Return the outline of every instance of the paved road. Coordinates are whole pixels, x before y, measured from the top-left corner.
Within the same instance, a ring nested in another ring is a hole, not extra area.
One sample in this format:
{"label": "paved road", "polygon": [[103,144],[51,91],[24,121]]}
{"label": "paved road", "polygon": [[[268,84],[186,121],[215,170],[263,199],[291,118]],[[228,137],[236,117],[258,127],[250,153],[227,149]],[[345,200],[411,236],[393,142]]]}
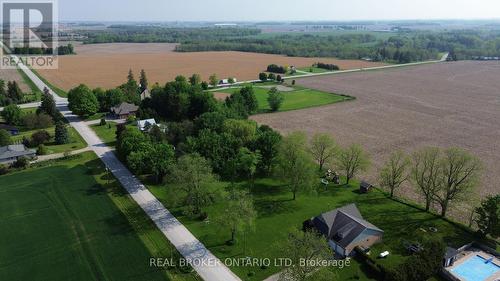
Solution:
{"label": "paved road", "polygon": [[[17,105],[21,108],[32,108],[39,107],[41,103],[42,102],[33,102],[31,103],[19,104]],[[0,111],[4,110],[3,109],[3,107],[0,107]]]}
{"label": "paved road", "polygon": [[[449,53],[445,53],[439,60],[434,60],[418,62],[402,64],[394,64],[382,66],[354,69],[335,71],[331,72],[313,73],[297,70],[297,73],[301,73],[301,74],[290,76],[286,76],[281,79],[285,80],[296,79],[316,76],[335,75],[339,74],[356,72],[377,70],[384,69],[397,68],[411,66],[426,64],[444,62],[448,59]],[[230,88],[243,84],[250,83],[254,83],[261,82],[261,80],[250,80],[246,81],[240,81],[233,84],[227,84],[217,86],[222,88],[211,89],[210,91],[216,91],[221,89]]]}
{"label": "paved road", "polygon": [[[117,159],[112,149],[104,144],[87,124],[69,111],[67,104],[67,99],[59,97],[55,93],[51,91],[59,110],[70,123],[80,134],[90,147],[110,170],[137,203],[152,220],[166,237],[178,250],[187,260],[190,259],[197,262],[193,267],[202,278],[207,281],[235,281],[240,279],[223,264],[174,217],[152,193]],[[40,89],[47,87],[30,69],[23,65],[18,65],[35,84]]]}

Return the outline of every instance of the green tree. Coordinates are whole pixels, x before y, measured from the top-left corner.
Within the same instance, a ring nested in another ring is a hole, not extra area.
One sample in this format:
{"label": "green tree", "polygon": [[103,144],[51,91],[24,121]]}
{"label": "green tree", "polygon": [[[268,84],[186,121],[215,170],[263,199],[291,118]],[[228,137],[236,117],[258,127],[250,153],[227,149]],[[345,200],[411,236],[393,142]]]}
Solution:
{"label": "green tree", "polygon": [[313,160],[307,149],[307,143],[305,134],[300,132],[294,132],[282,139],[278,152],[277,161],[277,171],[278,175],[288,186],[293,194],[293,200],[295,200],[297,192],[302,191],[310,191],[314,186],[315,172],[314,174]]}
{"label": "green tree", "polygon": [[12,142],[10,133],[3,129],[0,129],[0,147],[6,146],[11,144]]}
{"label": "green tree", "polygon": [[20,125],[22,122],[22,112],[19,106],[15,105],[16,104],[13,104],[6,106],[1,113],[1,115],[7,124],[14,125]]}
{"label": "green tree", "polygon": [[140,79],[139,81],[140,85],[140,89],[141,93],[147,89],[148,89],[148,81],[145,70],[143,69],[141,69],[140,75]]}
{"label": "green tree", "polygon": [[186,214],[194,216],[201,215],[203,208],[212,204],[216,199],[214,192],[211,188],[216,181],[215,175],[212,173],[212,169],[208,161],[198,154],[188,154],[179,158],[177,162],[172,168],[171,177],[174,184],[170,187],[172,192],[182,197],[182,202],[186,209]]}
{"label": "green tree", "polygon": [[[287,267],[281,272],[278,281],[293,281],[316,280],[320,280],[317,275],[323,275],[325,268],[321,266],[321,261],[326,261],[331,259],[332,254],[326,239],[318,233],[313,231],[305,231],[293,230],[288,234],[286,239],[279,245],[282,253],[281,256],[291,259],[291,265]],[[330,272],[328,280],[336,280],[335,275]],[[325,281],[324,277],[320,279]]]}
{"label": "green tree", "polygon": [[24,94],[16,81],[9,81],[7,85],[7,97],[11,99],[14,103],[19,103],[23,100],[24,96]]}
{"label": "green tree", "polygon": [[433,196],[434,200],[441,206],[441,215],[445,218],[450,202],[456,202],[467,199],[469,194],[472,192],[479,182],[481,166],[481,161],[467,152],[457,148],[450,148],[445,151],[443,157],[440,162],[441,167],[440,169],[439,182]]}
{"label": "green tree", "polygon": [[496,239],[500,237],[500,195],[493,196],[489,196],[481,202],[481,206],[476,209],[477,216],[476,220],[475,220],[478,226],[478,232],[482,235],[480,236],[486,237],[488,234],[492,237]]}
{"label": "green tree", "polygon": [[261,80],[263,82],[267,81],[268,77],[266,73],[262,72],[260,73],[259,74],[259,80]]}
{"label": "green tree", "polygon": [[228,119],[224,121],[223,127],[223,131],[233,136],[237,139],[241,141],[241,145],[246,145],[251,143],[255,139],[256,135],[257,125],[255,121],[249,120]]}
{"label": "green tree", "polygon": [[170,169],[174,162],[175,156],[174,147],[168,144],[164,143],[158,143],[153,145],[152,155],[150,155],[148,163],[151,168],[153,174],[157,183],[162,182],[164,177]]}
{"label": "green tree", "polygon": [[390,190],[390,197],[392,198],[396,189],[400,188],[401,185],[409,178],[408,169],[410,165],[410,161],[408,157],[401,151],[397,151],[392,153],[389,159],[385,164],[380,173],[380,186]]}
{"label": "green tree", "polygon": [[194,86],[195,85],[199,85],[202,81],[201,76],[198,74],[193,74],[189,79],[189,83]]}
{"label": "green tree", "polygon": [[333,159],[338,150],[338,147],[336,143],[330,135],[321,133],[316,133],[313,137],[310,143],[310,151],[316,161],[319,165],[319,170],[322,171],[326,163],[330,163]]}
{"label": "green tree", "polygon": [[236,82],[235,79],[236,78],[230,77],[228,79],[228,83],[230,84],[234,84]]}
{"label": "green tree", "polygon": [[57,116],[57,109],[55,101],[49,90],[45,87],[42,95],[40,108],[39,106],[37,113],[41,113],[42,112],[54,118]]}
{"label": "green tree", "polygon": [[258,102],[254,92],[253,87],[249,86],[244,86],[246,87],[241,88],[239,93],[240,93],[243,98],[246,109],[249,114],[251,114],[255,113],[258,109]]}
{"label": "green tree", "polygon": [[274,87],[269,90],[267,100],[272,112],[278,111],[281,106],[283,102],[285,97],[284,96],[276,87]]}
{"label": "green tree", "polygon": [[259,151],[252,152],[252,151],[245,147],[240,147],[237,157],[237,163],[238,169],[241,175],[243,175],[248,178],[253,182],[254,180],[254,176],[257,170],[257,168],[261,158],[261,155]]}
{"label": "green tree", "polygon": [[229,193],[225,201],[227,202],[223,212],[217,220],[220,225],[224,228],[229,228],[231,235],[231,243],[236,243],[236,234],[246,231],[251,230],[254,225],[257,214],[254,208],[253,200],[250,194],[246,191],[233,189]]}
{"label": "green tree", "polygon": [[36,154],[39,155],[44,155],[48,154],[48,150],[46,146],[44,144],[40,144],[37,149]]}
{"label": "green tree", "polygon": [[370,161],[368,155],[364,151],[360,145],[354,144],[344,149],[340,149],[338,156],[338,168],[343,171],[346,178],[346,184],[349,184],[350,180],[354,178],[357,173],[361,171],[365,171],[370,165]]}
{"label": "green tree", "polygon": [[260,151],[261,157],[259,164],[259,171],[263,174],[268,176],[271,172],[271,167],[275,164],[278,152],[279,145],[281,141],[281,135],[266,125],[263,125],[258,128],[256,138],[254,142],[253,147],[255,151]]}
{"label": "green tree", "polygon": [[276,79],[276,75],[273,73],[269,73],[267,77],[268,80],[275,80]]}
{"label": "green tree", "polygon": [[66,125],[62,122],[57,122],[55,128],[55,140],[56,144],[60,145],[62,144],[66,144],[70,142],[69,134]]}
{"label": "green tree", "polygon": [[440,173],[440,151],[438,148],[428,147],[413,153],[413,160],[411,174],[412,180],[417,189],[417,192],[424,198],[426,211],[430,210],[431,205],[434,195],[438,189]]}
{"label": "green tree", "polygon": [[77,87],[72,89],[68,93],[68,106],[70,110],[74,113],[79,116],[87,116],[95,114],[98,110],[99,105],[96,97],[90,88],[82,84]]}
{"label": "green tree", "polygon": [[219,80],[216,74],[213,74],[209,76],[209,83],[212,87],[216,88],[219,82]]}

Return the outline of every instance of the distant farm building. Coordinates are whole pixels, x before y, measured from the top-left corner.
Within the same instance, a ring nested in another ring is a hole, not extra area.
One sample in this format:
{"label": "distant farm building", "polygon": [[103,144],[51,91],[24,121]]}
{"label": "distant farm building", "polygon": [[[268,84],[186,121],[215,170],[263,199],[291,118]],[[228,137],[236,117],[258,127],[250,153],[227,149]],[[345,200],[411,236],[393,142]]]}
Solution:
{"label": "distant farm building", "polygon": [[144,120],[140,120],[137,122],[137,126],[140,131],[145,132],[143,131],[148,131],[152,126],[157,125],[155,119],[146,119]]}

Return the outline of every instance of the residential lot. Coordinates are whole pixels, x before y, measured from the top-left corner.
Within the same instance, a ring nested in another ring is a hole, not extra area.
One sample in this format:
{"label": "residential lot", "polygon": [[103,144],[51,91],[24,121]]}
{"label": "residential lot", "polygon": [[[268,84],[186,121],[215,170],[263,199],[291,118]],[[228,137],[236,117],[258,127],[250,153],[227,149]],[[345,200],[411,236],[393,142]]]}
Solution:
{"label": "residential lot", "polygon": [[31,90],[30,88],[25,82],[23,78],[20,74],[16,69],[0,69],[0,79],[5,81],[6,85],[8,81],[14,81],[18,82],[19,86],[23,92],[28,92]]}
{"label": "residential lot", "polygon": [[102,162],[91,152],[71,159],[49,163],[42,167],[1,176],[0,217],[2,224],[0,231],[0,240],[4,241],[0,255],[0,280],[175,280],[192,280],[189,275],[183,275],[148,266],[150,256],[170,257],[173,248],[161,233],[119,185],[106,174]]}
{"label": "residential lot", "polygon": [[356,101],[303,110],[253,116],[256,121],[270,125],[284,133],[299,130],[305,131],[311,135],[317,132],[331,133],[341,144],[360,143],[369,151],[376,165],[365,177],[375,182],[378,169],[393,150],[400,149],[410,152],[424,146],[450,147],[455,146],[468,150],[484,161],[484,173],[479,193],[483,195],[497,193],[500,180],[500,153],[500,121],[500,79],[500,62],[481,62],[463,61],[459,62],[435,64],[380,71],[374,71],[308,78],[296,81],[299,85],[356,97]]}
{"label": "residential lot", "polygon": [[163,44],[116,43],[112,44],[76,45],[77,55],[59,57],[59,70],[40,70],[39,73],[51,83],[63,90],[67,90],[82,83],[95,87],[111,88],[123,84],[130,68],[138,75],[140,69],[145,69],[151,84],[157,82],[161,84],[173,79],[178,75],[190,75],[198,72],[204,79],[208,79],[209,75],[216,73],[220,78],[235,77],[240,81],[258,79],[258,73],[264,71],[269,64],[292,65],[304,67],[319,61],[337,64],[343,69],[348,69],[375,66],[382,64],[355,60],[340,60],[328,58],[306,58],[239,52],[209,52],[181,53],[173,52],[174,44]]}

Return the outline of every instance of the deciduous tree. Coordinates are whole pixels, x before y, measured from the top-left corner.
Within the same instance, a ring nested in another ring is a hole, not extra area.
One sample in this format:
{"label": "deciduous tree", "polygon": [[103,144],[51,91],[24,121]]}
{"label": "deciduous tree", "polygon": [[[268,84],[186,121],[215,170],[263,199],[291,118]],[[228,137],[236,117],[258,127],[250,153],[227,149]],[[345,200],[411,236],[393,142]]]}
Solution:
{"label": "deciduous tree", "polygon": [[96,113],[99,105],[96,97],[92,91],[85,85],[82,84],[77,87],[72,89],[68,93],[68,100],[69,104],[68,105],[70,110],[77,115],[82,116],[88,116]]}
{"label": "deciduous tree", "polygon": [[310,191],[314,186],[314,174],[313,160],[307,149],[307,139],[304,133],[298,132],[294,132],[282,139],[278,152],[277,163],[277,169],[278,175],[288,186],[293,194],[293,200],[296,200],[296,194],[300,191]]}
{"label": "deciduous tree", "polygon": [[344,149],[340,149],[338,156],[337,163],[339,170],[343,171],[346,178],[346,183],[349,184],[351,179],[354,178],[357,173],[361,171],[364,171],[369,168],[370,162],[369,158],[366,154],[360,145],[354,144]]}
{"label": "deciduous tree", "polygon": [[12,142],[10,133],[3,129],[0,129],[0,147],[10,145]]}
{"label": "deciduous tree", "polygon": [[282,104],[284,100],[284,95],[275,87],[274,87],[269,90],[267,100],[272,112],[278,111]]}
{"label": "deciduous tree", "polygon": [[436,192],[439,184],[440,168],[440,152],[438,148],[427,147],[418,151],[413,154],[413,160],[411,176],[413,182],[417,188],[417,192],[424,198],[426,211],[429,211],[432,203],[433,196]]}
{"label": "deciduous tree", "polygon": [[437,201],[441,207],[441,215],[445,217],[450,203],[466,199],[468,194],[477,186],[479,179],[481,167],[481,163],[480,160],[463,150],[455,148],[450,148],[445,151],[443,157],[440,162],[440,172],[438,186],[433,195],[435,201]]}
{"label": "deciduous tree", "polygon": [[389,189],[390,193],[390,197],[392,198],[396,189],[400,188],[401,185],[409,178],[408,169],[410,165],[410,161],[408,157],[401,151],[395,151],[390,157],[380,172],[380,186]]}
{"label": "deciduous tree", "polygon": [[336,143],[330,135],[322,133],[316,133],[313,137],[310,143],[310,151],[316,161],[319,165],[319,170],[322,171],[325,164],[331,162],[338,150],[338,147]]}
{"label": "deciduous tree", "polygon": [[14,125],[20,125],[22,120],[22,112],[19,106],[15,105],[16,104],[13,104],[6,106],[1,113],[1,115],[7,124]]}
{"label": "deciduous tree", "polygon": [[488,234],[495,239],[500,237],[500,195],[493,196],[489,196],[481,202],[481,206],[476,209],[477,216],[476,221],[480,234],[485,238]]}
{"label": "deciduous tree", "polygon": [[217,220],[220,225],[224,228],[229,228],[231,235],[231,243],[236,243],[236,234],[246,231],[251,230],[254,225],[257,214],[254,208],[253,200],[250,194],[246,191],[233,188],[229,193],[225,201],[226,205],[223,212]]}

